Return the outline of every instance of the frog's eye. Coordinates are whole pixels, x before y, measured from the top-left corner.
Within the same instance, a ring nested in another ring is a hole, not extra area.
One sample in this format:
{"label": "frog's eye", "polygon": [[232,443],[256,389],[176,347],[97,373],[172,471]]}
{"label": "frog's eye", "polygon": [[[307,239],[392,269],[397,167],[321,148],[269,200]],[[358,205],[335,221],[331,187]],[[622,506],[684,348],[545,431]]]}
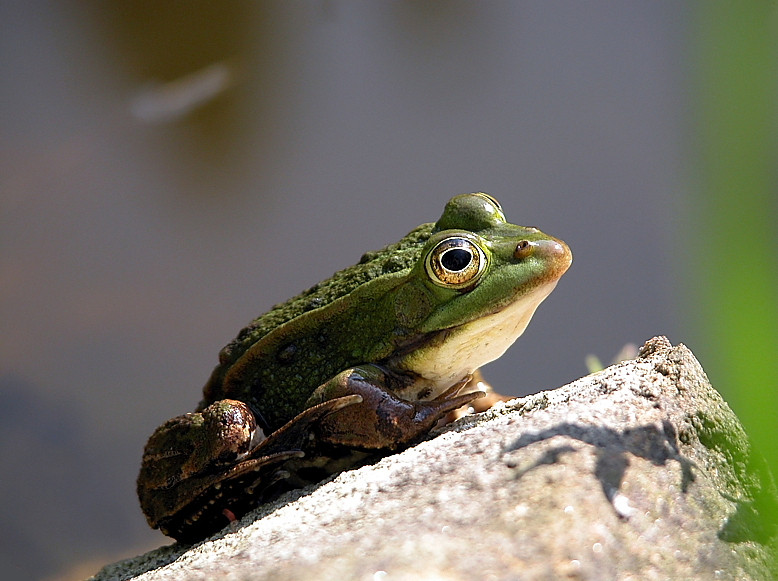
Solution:
{"label": "frog's eye", "polygon": [[427,256],[425,263],[427,272],[433,282],[438,285],[446,288],[463,289],[474,286],[487,266],[487,257],[481,248],[470,239],[459,236],[453,236],[445,239],[438,243]]}

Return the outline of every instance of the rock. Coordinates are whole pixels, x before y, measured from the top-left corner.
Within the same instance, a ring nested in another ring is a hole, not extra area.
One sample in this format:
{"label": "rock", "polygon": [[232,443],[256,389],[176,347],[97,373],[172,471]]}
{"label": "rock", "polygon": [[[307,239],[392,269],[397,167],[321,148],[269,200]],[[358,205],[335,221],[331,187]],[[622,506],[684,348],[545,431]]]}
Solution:
{"label": "rock", "polygon": [[501,404],[482,414],[466,416],[419,445],[365,467],[347,471],[318,486],[290,494],[246,516],[238,527],[193,547],[171,545],[104,568],[93,580],[138,578],[148,580],[229,578],[258,580],[445,579],[772,579],[776,531],[758,513],[777,502],[775,488],[750,452],[748,440],[733,412],[709,383],[699,363],[684,345],[673,347],[663,336],[647,341],[636,359],[622,362],[563,387]]}

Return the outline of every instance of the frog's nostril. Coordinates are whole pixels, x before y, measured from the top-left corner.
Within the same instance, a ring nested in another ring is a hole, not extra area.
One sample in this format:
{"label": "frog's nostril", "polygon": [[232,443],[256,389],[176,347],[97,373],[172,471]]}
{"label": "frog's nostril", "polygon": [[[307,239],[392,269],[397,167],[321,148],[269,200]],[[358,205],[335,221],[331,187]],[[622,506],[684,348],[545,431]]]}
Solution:
{"label": "frog's nostril", "polygon": [[532,253],[534,244],[527,240],[522,240],[518,242],[518,243],[514,251],[514,258],[518,259],[522,259],[527,257]]}
{"label": "frog's nostril", "polygon": [[571,258],[570,251],[564,243],[554,239],[544,239],[535,241],[523,240],[519,241],[516,246],[513,254],[515,259],[522,260],[532,255],[556,261],[564,259],[567,255],[569,261]]}

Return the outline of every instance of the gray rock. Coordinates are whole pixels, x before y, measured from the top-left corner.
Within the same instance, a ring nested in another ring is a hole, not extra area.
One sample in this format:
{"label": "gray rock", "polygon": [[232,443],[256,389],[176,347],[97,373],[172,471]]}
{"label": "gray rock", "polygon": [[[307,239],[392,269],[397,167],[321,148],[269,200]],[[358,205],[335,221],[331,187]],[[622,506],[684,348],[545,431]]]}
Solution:
{"label": "gray rock", "polygon": [[318,486],[291,494],[248,515],[237,528],[193,547],[171,545],[105,568],[92,579],[128,579],[151,580],[224,578],[261,580],[550,579],[772,579],[775,533],[759,515],[760,509],[776,501],[775,489],[750,453],[749,442],[733,412],[711,386],[691,351],[660,336],[647,342],[636,359],[620,363],[560,388],[501,404],[483,414],[467,416],[442,430],[436,437],[371,465],[343,473]]}

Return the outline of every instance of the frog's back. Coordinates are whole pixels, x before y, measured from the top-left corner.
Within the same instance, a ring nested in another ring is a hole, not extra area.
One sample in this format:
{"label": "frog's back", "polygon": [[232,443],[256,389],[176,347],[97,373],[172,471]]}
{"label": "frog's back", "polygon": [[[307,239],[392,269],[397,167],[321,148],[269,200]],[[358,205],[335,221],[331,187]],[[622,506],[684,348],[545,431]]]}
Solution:
{"label": "frog's back", "polygon": [[420,225],[398,242],[387,246],[379,250],[365,253],[357,264],[339,271],[330,278],[312,287],[286,302],[276,305],[270,310],[253,321],[238,334],[219,354],[219,362],[205,388],[204,405],[218,398],[222,379],[227,370],[253,345],[275,329],[310,311],[327,306],[334,301],[348,294],[363,284],[384,275],[411,269],[417,261],[424,245],[433,230],[434,224],[430,223]]}

